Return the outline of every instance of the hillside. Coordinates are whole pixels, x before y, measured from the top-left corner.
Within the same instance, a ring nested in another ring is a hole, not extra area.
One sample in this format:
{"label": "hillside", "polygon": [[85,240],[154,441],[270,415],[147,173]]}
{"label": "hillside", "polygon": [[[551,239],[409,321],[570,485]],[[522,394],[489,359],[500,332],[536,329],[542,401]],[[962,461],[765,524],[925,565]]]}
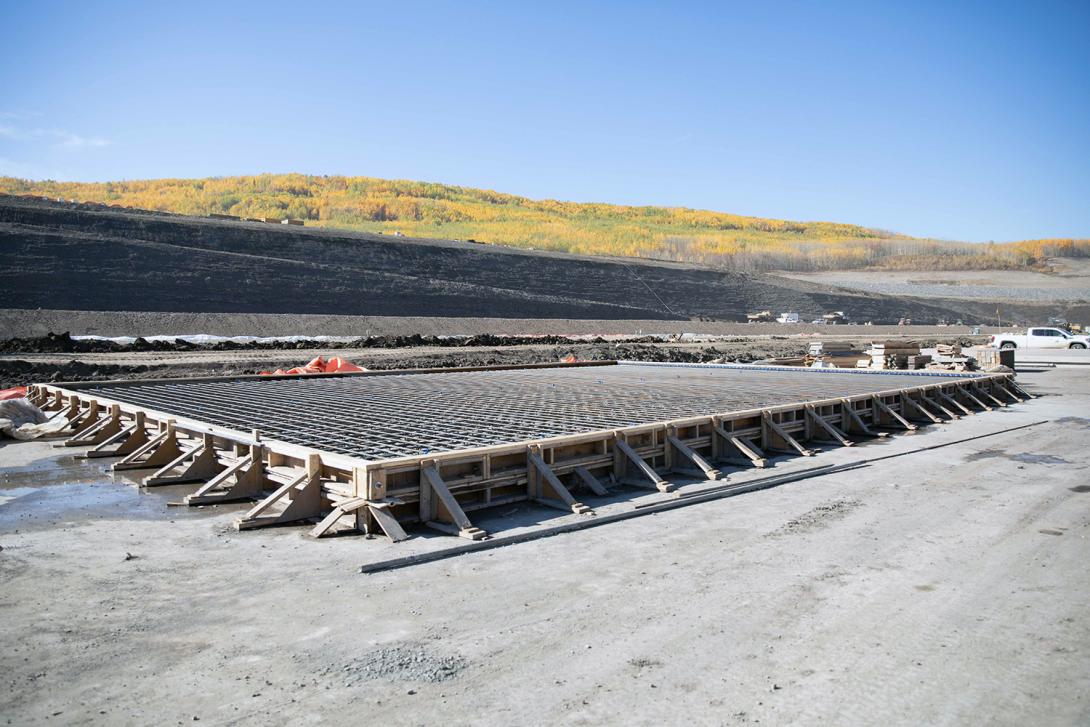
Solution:
{"label": "hillside", "polygon": [[301,218],[310,225],[374,233],[399,233],[412,237],[470,240],[537,250],[671,260],[739,271],[812,271],[876,267],[888,269],[1022,269],[1038,267],[1049,257],[1090,257],[1089,240],[1047,240],[981,245],[919,239],[848,224],[775,220],[684,208],[640,207],[530,199],[491,191],[431,183],[355,177],[269,174],[253,176],[200,179],[172,179],[95,183],[40,182],[0,177],[0,192],[36,195],[200,216],[216,213],[258,218],[269,216]]}
{"label": "hillside", "polygon": [[809,319],[831,310],[845,310],[854,320],[887,323],[907,315],[922,323],[959,318],[987,320],[991,307],[970,301],[923,300],[850,293],[838,289],[759,274],[719,271],[674,263],[574,256],[452,241],[418,239],[128,211],[0,195],[0,308],[123,311],[334,314],[380,316],[645,320],[744,320],[745,312],[764,309],[795,310]]}

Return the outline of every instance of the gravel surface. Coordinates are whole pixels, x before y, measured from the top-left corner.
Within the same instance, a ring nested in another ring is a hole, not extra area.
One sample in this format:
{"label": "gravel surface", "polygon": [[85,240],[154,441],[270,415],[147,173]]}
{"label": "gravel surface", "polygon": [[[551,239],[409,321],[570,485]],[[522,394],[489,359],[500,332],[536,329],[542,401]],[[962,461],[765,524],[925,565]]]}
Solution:
{"label": "gravel surface", "polygon": [[338,668],[328,669],[323,673],[342,680],[345,686],[353,686],[361,681],[379,679],[401,682],[422,683],[437,683],[454,678],[468,666],[466,659],[457,655],[439,655],[421,643],[406,642],[386,646],[373,650],[358,658],[349,661]]}
{"label": "gravel surface", "polygon": [[[1090,722],[1090,534],[1086,416],[1090,370],[1069,368],[1019,376],[1020,383],[1048,396],[888,440],[773,462],[773,472],[906,452],[864,468],[560,536],[385,573],[358,575],[360,564],[463,541],[422,530],[402,544],[351,536],[312,541],[301,526],[235,533],[229,524],[248,504],[201,509],[170,507],[194,486],[142,491],[44,441],[0,446],[0,599],[0,714],[14,725],[87,724],[432,724],[961,725],[1083,725]],[[980,451],[1050,455],[1069,464],[972,456]],[[537,507],[528,528],[580,517]],[[506,508],[472,515],[501,533]],[[821,526],[784,529],[789,522],[810,522],[816,513],[836,513]],[[971,441],[960,440],[1042,420],[1047,424]],[[730,470],[734,482],[768,473]],[[100,493],[89,508],[79,494]]]}

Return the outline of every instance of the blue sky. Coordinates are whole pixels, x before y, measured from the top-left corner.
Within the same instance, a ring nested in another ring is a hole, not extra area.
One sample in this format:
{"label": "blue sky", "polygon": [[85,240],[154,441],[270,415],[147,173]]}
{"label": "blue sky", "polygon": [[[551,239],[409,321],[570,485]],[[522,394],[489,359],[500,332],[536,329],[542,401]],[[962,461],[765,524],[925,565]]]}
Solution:
{"label": "blue sky", "polygon": [[852,222],[919,235],[978,241],[1090,235],[1090,2],[732,3],[288,3],[65,3],[0,0],[0,175],[75,180],[193,177],[290,171],[428,180],[495,189],[536,198],[684,206],[779,218]]}

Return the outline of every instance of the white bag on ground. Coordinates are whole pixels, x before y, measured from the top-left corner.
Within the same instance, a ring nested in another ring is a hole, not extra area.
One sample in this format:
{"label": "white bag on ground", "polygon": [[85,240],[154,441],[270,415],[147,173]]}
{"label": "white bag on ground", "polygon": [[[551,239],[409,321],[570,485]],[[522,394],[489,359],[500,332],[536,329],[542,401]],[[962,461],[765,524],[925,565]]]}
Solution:
{"label": "white bag on ground", "polygon": [[16,439],[29,440],[55,433],[66,426],[69,422],[65,417],[58,417],[50,422],[50,417],[26,398],[19,398],[0,401],[0,434]]}

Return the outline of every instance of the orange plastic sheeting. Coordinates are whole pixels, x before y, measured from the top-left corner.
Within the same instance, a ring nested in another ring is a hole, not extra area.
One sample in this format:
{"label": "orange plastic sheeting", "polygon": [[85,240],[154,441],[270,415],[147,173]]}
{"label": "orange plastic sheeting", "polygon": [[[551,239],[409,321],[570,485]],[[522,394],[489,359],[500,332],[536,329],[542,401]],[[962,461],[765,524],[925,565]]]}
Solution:
{"label": "orange plastic sheeting", "polygon": [[304,375],[324,373],[345,373],[366,371],[366,369],[358,366],[339,357],[331,357],[328,361],[318,356],[303,366],[292,368],[288,370],[278,369],[274,371],[260,371],[259,375]]}
{"label": "orange plastic sheeting", "polygon": [[27,393],[27,387],[22,386],[0,390],[0,400],[4,400],[20,398],[24,398]]}

